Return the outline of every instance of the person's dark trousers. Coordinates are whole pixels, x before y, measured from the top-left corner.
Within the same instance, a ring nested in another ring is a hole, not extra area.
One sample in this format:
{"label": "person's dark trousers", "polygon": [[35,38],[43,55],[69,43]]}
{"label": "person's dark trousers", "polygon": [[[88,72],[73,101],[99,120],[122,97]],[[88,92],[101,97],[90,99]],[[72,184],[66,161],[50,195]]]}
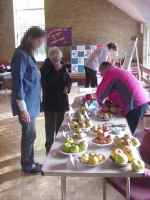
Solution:
{"label": "person's dark trousers", "polygon": [[148,108],[148,104],[143,104],[142,106],[138,107],[138,108],[133,110],[128,113],[126,117],[127,119],[127,121],[133,135],[134,135],[136,129],[140,120],[142,120],[144,116],[144,114]]}
{"label": "person's dark trousers", "polygon": [[45,112],[45,124],[46,140],[45,146],[46,148],[46,153],[48,153],[54,141],[55,133],[57,136],[57,134],[62,123],[64,119],[64,116],[65,112]]}
{"label": "person's dark trousers", "polygon": [[97,71],[90,69],[89,68],[85,66],[85,79],[86,77],[85,83],[85,87],[90,87],[88,86],[95,87],[97,86]]}
{"label": "person's dark trousers", "polygon": [[31,118],[31,119],[30,123],[28,123],[22,122],[19,118],[20,123],[22,127],[22,131],[21,146],[21,161],[22,169],[25,171],[31,171],[32,167],[34,163],[34,144],[36,137],[35,119],[36,118]]}

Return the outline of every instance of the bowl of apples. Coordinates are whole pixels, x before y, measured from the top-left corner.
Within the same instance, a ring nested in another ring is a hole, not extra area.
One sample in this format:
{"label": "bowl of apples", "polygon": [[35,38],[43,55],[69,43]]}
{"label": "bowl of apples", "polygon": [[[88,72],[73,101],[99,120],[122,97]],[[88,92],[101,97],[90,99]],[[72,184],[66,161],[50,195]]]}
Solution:
{"label": "bowl of apples", "polygon": [[85,141],[77,142],[71,137],[66,139],[65,138],[64,144],[61,146],[60,153],[64,155],[80,155],[85,152],[86,152],[86,151],[88,147],[88,143]]}
{"label": "bowl of apples", "polygon": [[131,135],[127,134],[125,134],[125,135],[121,137],[117,136],[114,138],[114,142],[117,147],[122,148],[125,146],[129,146],[138,148],[140,145],[141,145],[139,140],[137,140],[139,139]]}
{"label": "bowl of apples", "polygon": [[99,127],[95,129],[93,129],[93,132],[95,136],[92,140],[92,143],[97,146],[102,147],[110,145],[114,144],[113,143],[113,139],[110,133],[109,127],[108,129],[106,125],[105,127],[103,124],[103,127]]}
{"label": "bowl of apples", "polygon": [[91,167],[95,167],[102,164],[106,161],[106,159],[104,155],[96,152],[89,152],[82,154],[82,155],[79,159],[81,164],[85,166]]}
{"label": "bowl of apples", "polygon": [[77,128],[73,130],[67,132],[63,131],[63,135],[65,139],[66,137],[66,139],[70,137],[72,137],[74,140],[75,141],[79,142],[87,139],[87,135],[85,131],[84,133],[83,130],[79,128]]}

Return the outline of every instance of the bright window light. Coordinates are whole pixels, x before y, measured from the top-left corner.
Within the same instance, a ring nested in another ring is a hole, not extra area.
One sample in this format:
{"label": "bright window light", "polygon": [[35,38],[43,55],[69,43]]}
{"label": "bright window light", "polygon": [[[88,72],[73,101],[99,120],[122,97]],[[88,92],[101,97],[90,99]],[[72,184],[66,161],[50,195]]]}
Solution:
{"label": "bright window light", "polygon": [[[45,29],[45,21],[44,4],[44,0],[13,0],[14,8],[14,13],[15,31],[15,41],[16,47],[20,45],[21,38],[23,37],[25,31],[32,26],[38,26],[44,29]],[[42,47],[37,51],[35,56],[37,61],[42,61],[45,59],[46,55],[45,47],[43,44],[43,47]]]}

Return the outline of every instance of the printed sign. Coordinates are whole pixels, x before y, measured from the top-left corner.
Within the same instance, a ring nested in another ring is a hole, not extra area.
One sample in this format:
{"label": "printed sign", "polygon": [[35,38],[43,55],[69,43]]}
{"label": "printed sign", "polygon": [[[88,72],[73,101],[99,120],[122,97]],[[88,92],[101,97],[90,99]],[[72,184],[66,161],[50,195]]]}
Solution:
{"label": "printed sign", "polygon": [[47,31],[47,46],[50,47],[56,46],[60,47],[73,45],[72,44],[72,28],[49,28]]}

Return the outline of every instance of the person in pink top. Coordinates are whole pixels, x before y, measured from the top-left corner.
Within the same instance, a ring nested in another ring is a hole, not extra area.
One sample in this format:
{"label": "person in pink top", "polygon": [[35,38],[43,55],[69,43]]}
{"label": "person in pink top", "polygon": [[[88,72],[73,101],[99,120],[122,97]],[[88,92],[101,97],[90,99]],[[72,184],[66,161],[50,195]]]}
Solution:
{"label": "person in pink top", "polygon": [[135,130],[137,127],[140,119],[142,119],[146,110],[148,109],[148,105],[149,99],[146,94],[146,93],[139,80],[136,79],[136,77],[126,70],[122,69],[112,66],[112,64],[108,62],[103,62],[100,66],[99,70],[103,78],[100,84],[97,89],[96,93],[96,97],[99,104],[101,105],[106,98],[112,99],[110,100],[123,111],[125,115],[130,128],[133,134],[134,134]]}

